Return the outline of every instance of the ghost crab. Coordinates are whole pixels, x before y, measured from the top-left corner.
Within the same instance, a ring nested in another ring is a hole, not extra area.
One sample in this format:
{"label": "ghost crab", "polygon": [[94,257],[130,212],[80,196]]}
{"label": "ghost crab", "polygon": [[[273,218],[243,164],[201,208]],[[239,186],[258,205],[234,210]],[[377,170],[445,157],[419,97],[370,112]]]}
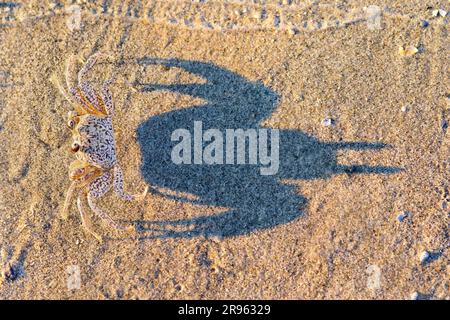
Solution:
{"label": "ghost crab", "polygon": [[103,83],[99,96],[94,90],[90,83],[82,80],[84,76],[95,64],[99,58],[109,57],[101,53],[90,56],[77,75],[78,84],[73,85],[72,73],[75,69],[76,65],[75,57],[71,57],[67,63],[65,72],[66,82],[70,95],[66,91],[54,77],[55,83],[63,95],[74,107],[74,111],[69,111],[67,124],[72,133],[73,142],[70,149],[77,159],[70,164],[69,177],[72,182],[68,190],[61,215],[64,220],[68,218],[69,209],[74,193],[78,192],[77,205],[83,225],[87,231],[101,242],[102,238],[92,230],[91,221],[85,209],[85,200],[86,198],[90,208],[109,226],[117,230],[131,229],[118,224],[106,213],[96,205],[95,200],[100,198],[104,195],[113,187],[116,194],[122,199],[128,201],[143,199],[147,192],[148,186],[141,195],[132,195],[125,192],[124,187],[123,172],[117,160],[116,150],[112,120],[114,113],[114,107],[109,87],[113,80],[108,80]]}

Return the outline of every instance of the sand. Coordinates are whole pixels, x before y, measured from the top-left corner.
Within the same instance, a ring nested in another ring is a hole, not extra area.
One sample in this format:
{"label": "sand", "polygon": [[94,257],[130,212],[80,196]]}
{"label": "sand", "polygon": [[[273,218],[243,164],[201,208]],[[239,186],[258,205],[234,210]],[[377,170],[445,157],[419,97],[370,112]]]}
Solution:
{"label": "sand", "polygon": [[[448,1],[346,1],[336,5],[334,1],[198,1],[111,1],[69,2],[14,1],[1,6],[0,117],[0,241],[1,256],[0,299],[409,299],[413,293],[424,299],[450,299],[449,232],[449,123],[448,17],[433,17],[432,9],[448,9]],[[60,213],[69,184],[68,167],[74,157],[68,150],[72,140],[66,125],[67,113],[72,107],[49,80],[54,73],[63,80],[66,59],[73,54],[85,59],[99,50],[111,54],[111,60],[95,66],[88,78],[98,86],[114,73],[118,78],[112,89],[116,108],[114,122],[119,161],[124,170],[126,190],[139,193],[147,184],[151,191],[141,203],[127,203],[108,193],[98,204],[119,222],[135,226],[131,232],[113,232],[94,216],[94,229],[105,237],[102,244],[83,230],[75,202],[71,207],[69,220],[60,220]],[[211,128],[280,129],[280,169],[275,176],[260,176],[258,166],[194,165],[177,166],[170,162],[171,132],[178,128],[192,128],[194,119]],[[379,21],[361,19],[365,6],[376,5],[383,13]],[[416,46],[419,52],[410,56],[400,56],[399,46]],[[134,84],[134,90],[124,86],[123,82]],[[430,257],[419,259],[425,250]],[[430,23],[422,28],[422,19]]]}

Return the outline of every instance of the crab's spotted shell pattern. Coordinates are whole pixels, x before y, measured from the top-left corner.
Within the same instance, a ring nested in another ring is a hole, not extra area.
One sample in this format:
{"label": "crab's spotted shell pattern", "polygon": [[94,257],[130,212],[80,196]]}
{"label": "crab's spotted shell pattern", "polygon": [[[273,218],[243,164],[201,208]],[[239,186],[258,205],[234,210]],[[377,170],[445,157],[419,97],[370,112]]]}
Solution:
{"label": "crab's spotted shell pattern", "polygon": [[112,120],[110,116],[100,117],[90,115],[82,116],[76,130],[78,134],[78,139],[76,139],[80,146],[80,152],[75,153],[79,160],[85,161],[97,167],[104,169],[109,169],[113,167],[116,161],[116,157],[115,142],[113,133]]}
{"label": "crab's spotted shell pattern", "polygon": [[102,196],[110,190],[111,186],[111,176],[110,172],[105,172],[104,174],[96,179],[90,184],[89,189],[93,197],[98,198],[102,197]]}

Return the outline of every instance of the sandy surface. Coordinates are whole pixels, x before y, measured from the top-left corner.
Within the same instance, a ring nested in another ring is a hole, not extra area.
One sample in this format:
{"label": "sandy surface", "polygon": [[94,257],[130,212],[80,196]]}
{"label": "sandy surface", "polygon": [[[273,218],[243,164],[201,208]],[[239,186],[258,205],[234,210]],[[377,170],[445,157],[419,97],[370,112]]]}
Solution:
{"label": "sandy surface", "polygon": [[[449,58],[448,17],[432,17],[432,8],[448,8],[448,1],[348,1],[335,5],[335,1],[264,1],[191,2],[117,1],[80,1],[81,25],[73,24],[68,2],[32,1],[1,3],[0,118],[0,240],[1,256],[0,299],[116,299],[221,299],[409,299],[414,292],[427,299],[450,299],[449,232]],[[93,228],[105,237],[102,245],[83,230],[75,202],[68,221],[58,219],[69,183],[67,169],[74,156],[67,151],[72,139],[66,127],[66,114],[72,108],[49,80],[54,73],[63,79],[65,60],[73,53],[85,59],[98,50],[112,54],[112,62],[96,65],[89,77],[97,86],[114,72],[119,82],[112,87],[116,110],[114,122],[119,160],[124,170],[127,191],[137,192],[150,185],[151,191],[142,203],[125,203],[110,193],[98,203],[118,221],[134,225],[134,232],[121,233],[108,230],[96,216]],[[192,128],[195,119],[212,128],[278,128],[280,132],[280,169],[277,175],[263,177],[256,166],[177,166],[170,162],[170,133],[177,128]],[[363,6],[376,5],[384,11],[379,28],[371,28],[359,17]],[[420,51],[409,58],[398,55],[401,45],[415,45]],[[79,288],[70,287],[78,269],[81,279]],[[419,256],[425,249],[431,256],[421,264]],[[135,85],[134,91],[119,84],[126,81]],[[396,218],[403,212],[410,213],[402,222]],[[334,119],[329,127],[322,124],[325,118]],[[425,18],[430,26],[420,27]]]}

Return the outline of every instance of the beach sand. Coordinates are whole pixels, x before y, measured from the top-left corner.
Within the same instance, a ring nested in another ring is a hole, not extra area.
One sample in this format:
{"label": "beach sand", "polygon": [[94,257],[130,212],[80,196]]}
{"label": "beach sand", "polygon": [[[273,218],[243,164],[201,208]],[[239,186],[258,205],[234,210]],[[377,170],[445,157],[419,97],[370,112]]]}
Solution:
{"label": "beach sand", "polygon": [[[449,232],[449,60],[448,17],[433,16],[433,8],[449,9],[447,1],[346,1],[339,5],[332,1],[209,1],[194,3],[187,1],[78,1],[74,3],[27,1],[2,6],[0,80],[0,299],[409,299],[414,292],[423,299],[450,299]],[[68,111],[73,109],[50,80],[54,74],[63,81],[65,63],[71,54],[86,59],[98,50],[112,55],[109,61],[97,64],[88,77],[97,87],[115,73],[117,81],[111,88],[115,105],[114,125],[118,159],[124,172],[126,190],[133,193],[151,187],[144,201],[128,203],[109,193],[97,203],[118,222],[135,226],[131,232],[114,232],[97,217],[93,217],[95,231],[105,237],[101,244],[83,229],[75,201],[71,204],[69,220],[60,220],[60,213],[70,182],[67,169],[75,156],[68,151],[72,140],[66,125]],[[261,176],[258,165],[175,165],[170,162],[170,133],[177,128],[192,128],[195,119],[209,128],[280,129],[280,169],[274,176]],[[361,12],[370,5],[382,13],[379,19],[361,20]],[[399,46],[416,46],[419,51],[411,56],[399,55]],[[422,262],[420,255],[426,251],[430,256]]]}

